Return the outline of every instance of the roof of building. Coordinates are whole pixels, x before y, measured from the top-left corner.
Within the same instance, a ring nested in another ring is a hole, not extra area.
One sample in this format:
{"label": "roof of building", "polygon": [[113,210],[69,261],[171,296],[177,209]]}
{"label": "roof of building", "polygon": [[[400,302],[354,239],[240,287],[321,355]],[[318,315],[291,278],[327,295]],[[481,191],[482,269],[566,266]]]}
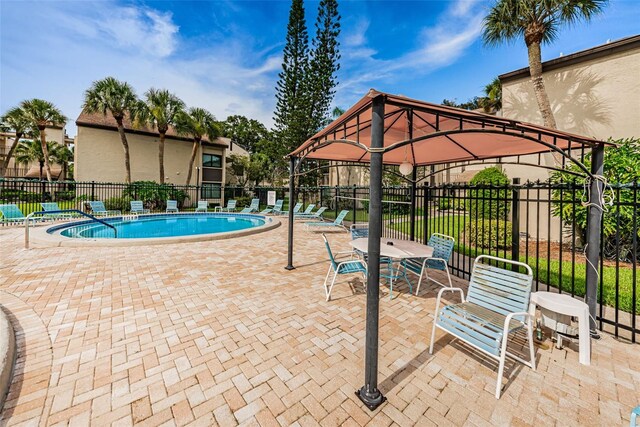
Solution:
{"label": "roof of building", "polygon": [[[635,35],[610,42],[584,50],[567,55],[562,56],[542,63],[542,68],[544,72],[604,57],[617,53],[633,49],[640,49],[640,35]],[[513,80],[529,77],[529,67],[519,69],[498,76],[502,83]]]}
{"label": "roof of building", "polygon": [[[82,111],[75,122],[78,127],[82,126],[117,131],[117,123],[111,114],[104,115],[99,113],[89,113]],[[158,137],[159,133],[154,129],[147,127],[134,127],[129,117],[125,117],[123,123],[126,132],[136,134]],[[218,138],[213,141],[209,141],[205,136],[202,140],[203,144],[223,147],[228,148],[229,144],[227,138]],[[192,138],[178,135],[177,131],[171,126],[166,134],[166,138],[171,139],[185,141],[192,141]]]}

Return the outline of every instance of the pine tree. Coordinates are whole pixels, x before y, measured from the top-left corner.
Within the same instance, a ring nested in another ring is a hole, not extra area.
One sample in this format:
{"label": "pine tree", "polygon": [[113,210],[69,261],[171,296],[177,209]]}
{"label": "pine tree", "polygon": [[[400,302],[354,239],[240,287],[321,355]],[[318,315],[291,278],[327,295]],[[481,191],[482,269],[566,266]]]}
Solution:
{"label": "pine tree", "polygon": [[316,34],[312,42],[312,49],[310,53],[309,70],[306,81],[308,85],[310,111],[308,116],[314,133],[322,127],[329,115],[330,106],[334,96],[337,83],[336,74],[340,67],[339,62],[340,57],[338,37],[340,32],[340,16],[338,12],[338,5],[336,0],[321,0],[318,9],[318,14],[315,26]]}
{"label": "pine tree", "polygon": [[305,80],[308,67],[308,34],[305,19],[303,0],[293,0],[290,12],[285,47],[284,46],[282,70],[279,74],[276,90],[276,96],[277,102],[274,120],[278,147],[284,155],[294,149],[309,137],[309,121],[307,116],[309,99],[306,90]]}

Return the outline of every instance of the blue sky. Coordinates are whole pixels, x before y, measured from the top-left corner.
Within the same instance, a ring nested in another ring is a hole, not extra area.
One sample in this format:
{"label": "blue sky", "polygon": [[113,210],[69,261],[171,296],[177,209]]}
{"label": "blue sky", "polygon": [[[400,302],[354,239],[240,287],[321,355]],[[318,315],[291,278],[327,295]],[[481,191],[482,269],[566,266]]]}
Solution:
{"label": "blue sky", "polygon": [[[5,111],[25,98],[39,97],[55,102],[72,121],[67,127],[70,135],[76,134],[73,122],[79,113],[84,90],[95,80],[111,75],[132,84],[140,96],[150,87],[171,89],[189,105],[208,108],[221,120],[232,114],[243,114],[271,126],[275,99],[275,85],[280,67],[290,3],[286,1],[75,1],[24,1],[0,0],[0,112]],[[482,18],[492,2],[479,0],[430,1],[343,1],[339,3],[342,17],[340,82],[334,104],[348,108],[371,88],[434,102],[447,98],[462,101],[481,93],[483,86],[495,76],[528,65],[524,42],[496,48],[484,48],[480,39]],[[543,59],[549,59],[638,33],[640,16],[640,2],[633,0],[613,0],[602,15],[598,16],[590,23],[564,29],[556,42],[543,48]],[[311,36],[318,2],[306,1],[305,6]]]}

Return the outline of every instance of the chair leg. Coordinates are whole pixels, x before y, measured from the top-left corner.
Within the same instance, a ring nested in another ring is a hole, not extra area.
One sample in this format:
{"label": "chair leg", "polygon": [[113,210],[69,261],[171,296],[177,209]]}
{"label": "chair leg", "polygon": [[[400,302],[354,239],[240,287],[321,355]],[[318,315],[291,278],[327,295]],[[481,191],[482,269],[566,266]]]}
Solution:
{"label": "chair leg", "polygon": [[502,385],[502,379],[504,370],[504,366],[506,357],[506,350],[508,338],[506,334],[502,339],[501,351],[497,381],[496,387],[496,391],[495,396],[498,400],[500,397]]}
{"label": "chair leg", "polygon": [[325,291],[325,295],[328,299],[327,284],[328,278],[330,273],[332,269],[332,267],[330,263],[324,282],[323,287]]}
{"label": "chair leg", "polygon": [[451,288],[453,287],[448,265],[445,265],[445,272],[446,270],[449,286]]}
{"label": "chair leg", "polygon": [[337,270],[334,274],[331,284],[328,290],[326,301],[330,301],[330,296],[331,292],[336,280],[338,274]]}
{"label": "chair leg", "polygon": [[530,354],[531,368],[535,371],[536,369],[536,363],[534,350],[533,339],[533,333],[532,320],[530,316],[527,323],[529,324],[527,326],[528,332],[529,350]]}
{"label": "chair leg", "polygon": [[416,293],[416,297],[419,293],[419,291],[421,284],[423,276],[426,272],[424,268],[422,269],[421,270],[420,275],[418,283]]}
{"label": "chair leg", "polygon": [[433,348],[435,339],[436,327],[436,323],[438,318],[439,312],[440,311],[436,308],[435,316],[433,321],[431,337],[429,350],[429,354],[433,354]]}

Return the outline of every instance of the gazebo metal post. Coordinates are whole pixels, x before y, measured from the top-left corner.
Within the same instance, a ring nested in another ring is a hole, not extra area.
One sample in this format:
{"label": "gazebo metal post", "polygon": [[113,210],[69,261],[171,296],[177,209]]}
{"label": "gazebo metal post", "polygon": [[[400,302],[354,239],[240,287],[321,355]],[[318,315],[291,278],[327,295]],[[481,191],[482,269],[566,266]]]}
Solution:
{"label": "gazebo metal post", "polygon": [[416,192],[417,182],[416,184],[417,176],[417,171],[415,166],[412,171],[411,183],[410,192],[411,203],[410,208],[410,240],[413,241],[415,240],[416,210],[416,198],[417,190]]}
{"label": "gazebo metal post", "polygon": [[384,96],[377,96],[372,103],[370,173],[368,259],[367,282],[366,315],[365,360],[365,385],[355,393],[370,410],[375,410],[385,399],[377,387],[378,361],[379,297],[380,255],[380,242],[382,231],[382,181],[383,153],[379,150],[383,149],[384,127]]}
{"label": "gazebo metal post", "polygon": [[290,159],[289,191],[289,213],[288,236],[288,262],[285,268],[287,270],[292,270],[296,267],[293,266],[293,243],[294,221],[294,214],[293,210],[295,203],[294,204],[295,190],[295,170],[296,158],[292,156]]}
{"label": "gazebo metal post", "polygon": [[[601,242],[601,226],[603,210],[602,203],[602,195],[604,187],[603,182],[592,177],[590,187],[589,208],[586,239],[587,243],[586,254],[587,258],[586,281],[586,301],[588,305],[591,318],[590,321],[590,328],[592,335],[597,335],[595,318],[596,319],[597,294],[599,278],[600,250]],[[604,144],[599,144],[592,149],[591,162],[591,173],[595,176],[603,176],[604,148]]]}

